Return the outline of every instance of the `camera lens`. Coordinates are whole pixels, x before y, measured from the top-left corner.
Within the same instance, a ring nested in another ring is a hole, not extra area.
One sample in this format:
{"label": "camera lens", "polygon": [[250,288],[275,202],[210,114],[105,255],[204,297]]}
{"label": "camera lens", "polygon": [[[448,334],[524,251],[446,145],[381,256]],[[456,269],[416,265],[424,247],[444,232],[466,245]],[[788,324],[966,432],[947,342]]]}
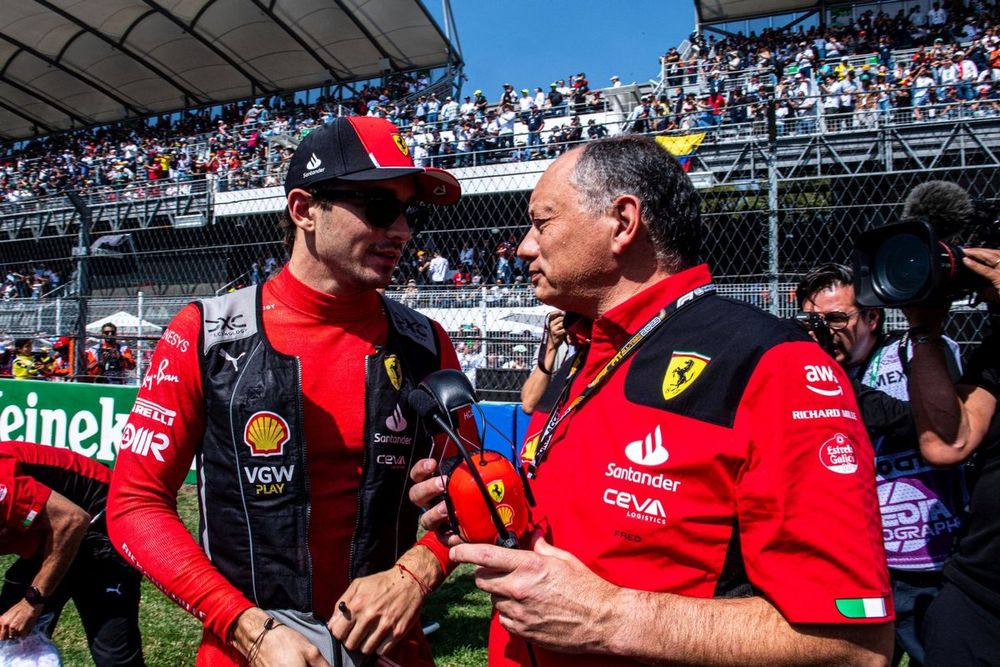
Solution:
{"label": "camera lens", "polygon": [[886,240],[876,253],[873,264],[873,286],[880,297],[887,302],[903,303],[911,300],[924,288],[932,276],[932,259],[925,241],[913,234],[901,234]]}

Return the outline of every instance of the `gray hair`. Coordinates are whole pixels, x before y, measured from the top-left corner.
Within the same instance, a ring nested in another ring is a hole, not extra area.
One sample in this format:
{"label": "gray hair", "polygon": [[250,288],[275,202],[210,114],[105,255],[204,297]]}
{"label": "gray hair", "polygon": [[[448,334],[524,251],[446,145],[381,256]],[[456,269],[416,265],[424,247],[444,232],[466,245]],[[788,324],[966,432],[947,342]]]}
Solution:
{"label": "gray hair", "polygon": [[616,198],[623,195],[636,196],[641,204],[641,214],[658,260],[672,272],[698,264],[703,232],[700,218],[699,197],[690,180],[676,159],[653,139],[640,136],[625,136],[598,140],[585,144],[570,180],[583,196],[582,206],[593,215],[603,214]]}

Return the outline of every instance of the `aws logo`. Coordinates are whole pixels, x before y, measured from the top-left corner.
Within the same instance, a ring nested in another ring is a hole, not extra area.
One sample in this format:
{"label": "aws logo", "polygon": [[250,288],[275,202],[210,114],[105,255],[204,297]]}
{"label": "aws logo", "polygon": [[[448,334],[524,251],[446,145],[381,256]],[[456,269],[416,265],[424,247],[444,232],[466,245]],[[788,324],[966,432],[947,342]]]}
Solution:
{"label": "aws logo", "polygon": [[669,364],[662,381],[662,395],[665,400],[671,400],[689,388],[701,374],[710,361],[710,357],[694,352],[677,351],[673,353]]}
{"label": "aws logo", "polygon": [[806,382],[806,387],[809,391],[822,396],[831,397],[838,396],[843,394],[843,389],[831,366],[825,365],[806,365],[804,367]]}

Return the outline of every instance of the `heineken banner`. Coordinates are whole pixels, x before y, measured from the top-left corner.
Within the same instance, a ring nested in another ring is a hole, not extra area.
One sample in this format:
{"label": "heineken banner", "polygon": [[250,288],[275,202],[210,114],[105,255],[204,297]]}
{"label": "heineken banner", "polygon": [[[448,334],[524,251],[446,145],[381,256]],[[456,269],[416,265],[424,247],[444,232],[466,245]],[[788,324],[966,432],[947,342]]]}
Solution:
{"label": "heineken banner", "polygon": [[0,440],[16,440],[40,443],[68,449],[112,466],[116,458],[121,434],[136,397],[138,387],[17,380],[0,380]]}
{"label": "heineken banner", "polygon": [[[136,398],[138,387],[124,386],[17,380],[0,380],[0,440],[15,440],[33,442],[69,449],[112,466],[116,458],[123,429]],[[521,444],[528,419],[515,404],[482,403],[483,414],[493,427],[483,432],[486,447],[511,456],[513,443]],[[482,429],[482,418],[477,411],[476,417]],[[187,478],[188,483],[195,480],[192,472]]]}

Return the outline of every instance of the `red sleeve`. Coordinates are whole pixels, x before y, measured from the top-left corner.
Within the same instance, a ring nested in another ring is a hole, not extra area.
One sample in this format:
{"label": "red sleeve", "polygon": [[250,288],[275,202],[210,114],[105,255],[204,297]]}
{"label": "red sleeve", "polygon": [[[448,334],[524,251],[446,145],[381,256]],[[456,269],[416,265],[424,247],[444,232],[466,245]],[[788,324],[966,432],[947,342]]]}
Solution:
{"label": "red sleeve", "polygon": [[3,540],[4,548],[2,553],[15,553],[22,558],[28,558],[36,554],[43,543],[44,534],[38,531],[32,531],[35,521],[53,492],[49,487],[18,471],[16,461],[6,457],[0,463],[0,512],[2,516],[3,533],[7,533]]}
{"label": "red sleeve", "polygon": [[737,482],[738,519],[742,552],[749,580],[792,623],[817,623],[886,622],[893,619],[892,599],[883,545],[872,448],[859,415],[851,385],[844,371],[813,343],[784,343],[766,353],[752,375],[735,426],[749,436],[749,459]]}
{"label": "red sleeve", "polygon": [[204,406],[198,354],[201,315],[196,306],[190,304],[176,316],[155,350],[147,373],[140,387],[135,405],[123,430],[122,441],[111,484],[108,505],[108,522],[111,539],[121,554],[178,604],[203,621],[208,629],[223,640],[239,614],[253,605],[215,569],[180,519],[176,509],[177,492],[190,468],[204,431]]}
{"label": "red sleeve", "polygon": [[[436,533],[428,532],[417,543],[424,546],[434,554],[446,576],[457,566],[449,559],[449,547],[440,540]],[[434,321],[434,327],[438,338],[441,351],[441,369],[447,368],[460,370],[460,364],[452,342],[440,324]],[[471,410],[467,410],[456,416],[458,420],[458,434],[478,446],[479,440],[478,432]],[[438,436],[436,450],[443,452],[439,460],[458,454],[453,445],[449,443],[443,436]]]}

